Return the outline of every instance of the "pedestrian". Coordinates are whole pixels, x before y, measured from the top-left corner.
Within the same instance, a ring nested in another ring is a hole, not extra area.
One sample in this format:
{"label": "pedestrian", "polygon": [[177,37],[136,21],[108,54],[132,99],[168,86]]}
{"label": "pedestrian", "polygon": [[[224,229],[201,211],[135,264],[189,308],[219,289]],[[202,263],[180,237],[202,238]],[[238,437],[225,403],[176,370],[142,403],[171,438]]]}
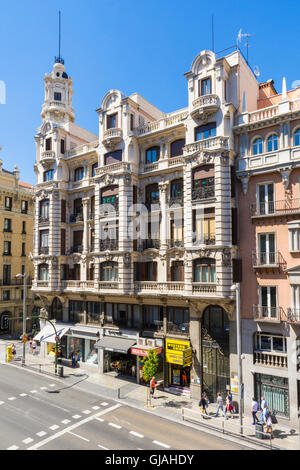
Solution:
{"label": "pedestrian", "polygon": [[72,363],[72,367],[74,367],[75,369],[76,365],[76,358],[73,350],[70,355]]}
{"label": "pedestrian", "polygon": [[207,410],[207,404],[206,395],[204,392],[201,397],[201,399],[199,403],[200,409],[202,414],[208,415]]}
{"label": "pedestrian", "polygon": [[265,414],[265,409],[268,408],[267,405],[267,403],[264,397],[261,397],[261,421],[263,424],[265,416],[266,412]]}
{"label": "pedestrian", "polygon": [[218,392],[217,397],[217,406],[216,417],[220,416],[219,415],[219,410],[221,410],[221,412],[226,420],[227,419],[228,419],[224,411],[223,406],[224,406],[223,399],[220,392],[219,394]]}
{"label": "pedestrian", "polygon": [[32,345],[32,339],[30,339],[29,344],[29,353],[32,353],[33,352]]}
{"label": "pedestrian", "polygon": [[156,388],[158,384],[155,383],[155,377],[154,375],[150,381],[150,393],[151,397],[155,398],[154,397],[155,388]]}
{"label": "pedestrian", "polygon": [[12,344],[12,354],[14,358],[16,355],[16,348],[14,344]]}
{"label": "pedestrian", "polygon": [[186,386],[187,384],[187,377],[186,372],[187,371],[183,370],[182,375],[182,382],[183,386]]}
{"label": "pedestrian", "polygon": [[265,429],[266,433],[271,433],[271,437],[274,438],[274,435],[273,426],[271,413],[269,410],[266,417],[266,424]]}
{"label": "pedestrian", "polygon": [[228,391],[226,398],[226,412],[227,414],[227,410],[231,415],[233,419],[233,410],[232,401],[231,401],[229,392]]}
{"label": "pedestrian", "polygon": [[266,424],[267,420],[267,416],[269,412],[267,404],[264,409],[262,411],[261,416],[261,420],[262,424]]}
{"label": "pedestrian", "polygon": [[253,420],[252,425],[256,425],[254,424],[259,423],[259,421],[256,415],[258,410],[258,404],[255,398],[252,398],[252,404],[251,408],[252,416]]}
{"label": "pedestrian", "polygon": [[32,340],[32,352],[34,356],[36,352],[37,345],[35,341],[36,340]]}

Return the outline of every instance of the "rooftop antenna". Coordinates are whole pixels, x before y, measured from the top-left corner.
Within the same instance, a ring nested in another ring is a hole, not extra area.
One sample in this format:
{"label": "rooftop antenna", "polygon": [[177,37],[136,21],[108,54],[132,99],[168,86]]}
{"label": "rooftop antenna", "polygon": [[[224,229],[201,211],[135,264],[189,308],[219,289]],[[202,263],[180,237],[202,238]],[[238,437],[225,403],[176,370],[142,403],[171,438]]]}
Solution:
{"label": "rooftop antenna", "polygon": [[247,65],[248,63],[248,55],[249,41],[249,37],[251,37],[251,34],[247,33],[242,33],[242,29],[240,29],[238,33],[237,39],[237,43],[236,45],[238,50],[239,48],[239,42],[241,42],[243,37],[247,38],[246,39],[246,43],[245,44],[247,52],[246,57]]}
{"label": "rooftop antenna", "polygon": [[64,60],[61,56],[61,11],[59,11],[59,53],[58,57],[55,57],[55,63],[59,63],[64,64]]}

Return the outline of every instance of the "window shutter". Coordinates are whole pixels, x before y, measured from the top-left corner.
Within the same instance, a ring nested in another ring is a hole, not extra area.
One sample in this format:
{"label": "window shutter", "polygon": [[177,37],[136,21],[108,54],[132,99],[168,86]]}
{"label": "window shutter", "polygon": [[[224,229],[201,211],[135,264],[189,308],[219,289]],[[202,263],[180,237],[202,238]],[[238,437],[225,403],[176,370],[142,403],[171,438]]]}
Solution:
{"label": "window shutter", "polygon": [[233,266],[233,283],[238,283],[242,282],[242,259],[234,259],[232,260]]}
{"label": "window shutter", "polygon": [[178,268],[178,278],[179,282],[183,282],[184,280],[184,267],[183,263],[179,265]]}
{"label": "window shutter", "polygon": [[66,221],[66,200],[62,199],[61,202],[61,222],[65,223]]}
{"label": "window shutter", "polygon": [[172,271],[172,266],[168,266],[167,271],[167,278],[168,282],[171,282],[173,277],[172,274],[173,274]]}
{"label": "window shutter", "polygon": [[156,281],[157,281],[157,262],[153,262],[153,279],[151,280]]}
{"label": "window shutter", "polygon": [[66,247],[66,231],[65,229],[61,229],[61,255],[65,255]]}
{"label": "window shutter", "polygon": [[237,210],[236,208],[232,208],[232,243],[233,245],[237,245],[238,239],[238,231],[237,222],[238,224],[237,217]]}

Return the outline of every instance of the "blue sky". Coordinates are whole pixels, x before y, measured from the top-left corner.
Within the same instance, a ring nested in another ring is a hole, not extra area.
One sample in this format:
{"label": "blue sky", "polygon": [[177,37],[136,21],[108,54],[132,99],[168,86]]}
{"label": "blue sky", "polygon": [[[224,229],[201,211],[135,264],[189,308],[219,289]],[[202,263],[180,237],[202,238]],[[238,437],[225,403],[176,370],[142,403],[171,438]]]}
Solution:
{"label": "blue sky", "polygon": [[40,115],[44,94],[43,75],[52,70],[54,57],[58,52],[58,11],[62,10],[62,55],[65,59],[67,73],[72,76],[74,85],[74,105],[77,124],[97,134],[98,125],[96,109],[105,93],[112,88],[116,88],[128,95],[137,91],[165,113],[187,105],[187,84],[183,74],[188,71],[195,56],[203,49],[211,49],[211,15],[214,14],[215,44],[216,52],[235,44],[239,29],[252,34],[250,39],[249,60],[251,66],[259,65],[261,82],[273,77],[277,91],[281,91],[282,76],[286,76],[289,90],[294,80],[300,80],[300,74],[298,58],[300,2],[296,0],[281,1],[277,0],[243,2],[236,0],[206,2],[199,0],[53,0],[47,3],[36,0],[12,0],[1,4],[1,16],[0,41],[1,46],[0,79],[6,83],[7,90],[6,105],[0,105],[0,144],[3,148],[0,155],[6,169],[12,170],[15,163],[20,167],[22,180],[34,183],[35,142],[34,135],[41,122]]}

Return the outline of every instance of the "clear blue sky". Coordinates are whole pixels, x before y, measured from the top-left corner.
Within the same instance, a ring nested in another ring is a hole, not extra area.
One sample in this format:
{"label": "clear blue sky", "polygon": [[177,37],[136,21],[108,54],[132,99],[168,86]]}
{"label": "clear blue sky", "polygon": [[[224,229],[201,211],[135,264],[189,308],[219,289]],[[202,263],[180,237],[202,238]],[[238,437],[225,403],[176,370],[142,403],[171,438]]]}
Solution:
{"label": "clear blue sky", "polygon": [[277,89],[281,92],[282,75],[286,76],[288,89],[294,80],[300,80],[299,59],[299,32],[300,2],[296,0],[283,1],[255,0],[244,2],[234,0],[207,2],[199,0],[55,0],[49,2],[37,0],[12,0],[1,4],[1,17],[0,40],[1,47],[0,80],[5,81],[7,88],[7,105],[0,105],[0,146],[4,147],[0,154],[6,169],[12,170],[15,163],[20,167],[22,180],[34,183],[35,142],[34,135],[41,122],[40,115],[44,94],[43,75],[52,70],[54,56],[58,54],[58,10],[62,10],[62,55],[65,60],[67,73],[72,76],[74,84],[74,105],[77,124],[95,133],[98,128],[97,115],[94,110],[99,106],[102,98],[109,89],[116,88],[127,94],[137,91],[164,112],[169,112],[187,105],[187,84],[183,73],[188,71],[195,56],[203,49],[211,49],[211,15],[214,14],[215,52],[235,44],[239,29],[251,33],[249,53],[249,61],[252,66],[258,65],[261,73],[259,80],[264,81],[273,77]]}

